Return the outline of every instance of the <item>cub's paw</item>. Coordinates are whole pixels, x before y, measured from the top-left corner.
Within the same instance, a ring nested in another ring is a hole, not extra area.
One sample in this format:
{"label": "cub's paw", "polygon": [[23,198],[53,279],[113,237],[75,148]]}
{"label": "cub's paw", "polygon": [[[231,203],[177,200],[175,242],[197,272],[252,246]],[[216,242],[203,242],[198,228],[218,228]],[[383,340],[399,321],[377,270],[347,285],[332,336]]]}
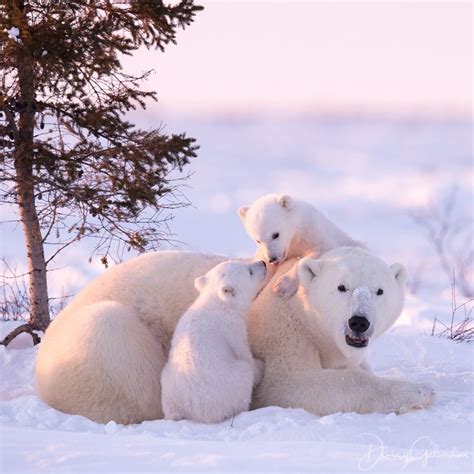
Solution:
{"label": "cub's paw", "polygon": [[285,298],[289,298],[295,294],[298,290],[299,282],[297,278],[288,276],[289,275],[284,275],[279,278],[277,282],[273,285],[272,289],[273,293],[280,297]]}
{"label": "cub's paw", "polygon": [[398,393],[399,407],[396,411],[397,413],[402,414],[412,410],[423,409],[431,405],[435,398],[436,394],[434,389],[430,385],[415,383],[405,382]]}

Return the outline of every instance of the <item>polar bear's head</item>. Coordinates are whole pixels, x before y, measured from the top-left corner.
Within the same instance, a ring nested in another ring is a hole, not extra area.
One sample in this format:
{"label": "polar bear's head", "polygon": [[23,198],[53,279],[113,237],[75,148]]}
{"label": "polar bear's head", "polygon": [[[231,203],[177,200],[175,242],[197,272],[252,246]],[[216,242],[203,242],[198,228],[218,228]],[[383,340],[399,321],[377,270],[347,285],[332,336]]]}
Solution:
{"label": "polar bear's head", "polygon": [[201,295],[205,295],[211,298],[216,296],[221,300],[236,306],[243,307],[249,306],[262,287],[266,272],[266,264],[262,261],[255,262],[250,264],[234,261],[226,261],[215,266],[203,276],[196,278],[194,283],[196,288]]}
{"label": "polar bear's head", "polygon": [[[340,247],[325,253],[319,259],[305,258],[299,262],[298,272],[303,292],[303,298],[309,310],[309,324],[316,323],[313,329],[322,331],[326,337],[332,337],[340,351],[349,356],[354,351],[360,351],[368,345],[370,339],[377,337],[389,328],[399,316],[403,307],[406,278],[405,270],[401,264],[395,263],[389,267],[381,260],[363,249],[354,247]],[[312,313],[316,313],[316,318],[311,318]]]}
{"label": "polar bear's head", "polygon": [[239,208],[238,212],[250,237],[255,241],[269,263],[277,264],[285,260],[289,248],[297,230],[297,219],[295,211],[295,202],[289,195],[283,195],[269,194],[258,199],[249,206]]}

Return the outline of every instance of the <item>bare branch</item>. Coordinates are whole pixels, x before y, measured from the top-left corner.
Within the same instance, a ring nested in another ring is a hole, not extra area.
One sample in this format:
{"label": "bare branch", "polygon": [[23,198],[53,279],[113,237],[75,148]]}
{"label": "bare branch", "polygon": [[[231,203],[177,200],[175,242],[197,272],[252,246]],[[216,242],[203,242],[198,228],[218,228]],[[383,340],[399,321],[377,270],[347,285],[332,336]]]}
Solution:
{"label": "bare branch", "polygon": [[26,333],[30,334],[33,340],[33,344],[36,345],[40,343],[41,339],[38,334],[34,331],[38,329],[28,323],[26,323],[17,327],[7,335],[4,339],[0,341],[0,345],[8,346],[12,340],[22,333]]}
{"label": "bare branch", "polygon": [[437,206],[432,206],[412,215],[413,220],[424,230],[428,240],[434,251],[439,263],[440,267],[451,281],[455,272],[456,286],[466,298],[474,297],[474,285],[472,281],[472,264],[474,260],[474,252],[471,231],[470,220],[459,216],[457,212],[458,200],[458,189],[454,186],[443,202]]}

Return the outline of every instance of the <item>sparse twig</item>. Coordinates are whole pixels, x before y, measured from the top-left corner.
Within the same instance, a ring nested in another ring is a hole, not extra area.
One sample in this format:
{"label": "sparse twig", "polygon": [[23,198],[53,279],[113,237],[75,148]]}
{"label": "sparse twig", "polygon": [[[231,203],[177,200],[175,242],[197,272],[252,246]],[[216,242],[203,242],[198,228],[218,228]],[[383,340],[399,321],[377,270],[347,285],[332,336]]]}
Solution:
{"label": "sparse twig", "polygon": [[[3,272],[0,276],[0,305],[3,321],[25,321],[25,323],[13,329],[4,339],[0,341],[0,345],[7,346],[14,338],[23,333],[30,334],[35,345],[40,342],[40,337],[35,331],[41,330],[34,325],[28,322],[29,302],[28,286],[25,277],[29,273],[18,273],[17,268],[8,264],[4,258],[0,258],[3,268]],[[49,298],[50,311],[54,315],[58,314],[66,305],[68,301],[73,295],[65,295],[63,289],[60,296]]]}
{"label": "sparse twig", "polygon": [[474,286],[472,282],[472,270],[474,263],[474,255],[471,219],[466,217],[462,218],[457,211],[458,197],[458,189],[454,186],[443,202],[439,205],[429,207],[412,215],[413,220],[425,231],[428,240],[434,250],[441,268],[446,275],[451,279],[452,273],[456,272],[456,286],[465,298],[474,298]]}
{"label": "sparse twig", "polygon": [[[472,316],[474,309],[474,298],[471,298],[461,304],[457,304],[456,297],[456,281],[453,274],[452,287],[451,308],[451,316],[449,324],[445,324],[436,317],[434,319],[431,334],[432,336],[443,337],[458,342],[474,342],[474,320]],[[436,328],[438,324],[443,327],[441,331],[436,332]],[[457,323],[460,314],[461,314],[462,319]]]}

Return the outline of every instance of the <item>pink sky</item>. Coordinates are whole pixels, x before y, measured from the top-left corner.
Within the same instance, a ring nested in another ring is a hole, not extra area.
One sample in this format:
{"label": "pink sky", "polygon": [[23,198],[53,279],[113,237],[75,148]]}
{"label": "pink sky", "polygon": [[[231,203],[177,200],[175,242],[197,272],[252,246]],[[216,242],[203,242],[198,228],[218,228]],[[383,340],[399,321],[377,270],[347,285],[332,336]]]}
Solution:
{"label": "pink sky", "polygon": [[330,108],[356,110],[431,111],[460,110],[465,113],[470,112],[472,92],[472,6],[470,2],[289,2],[200,2],[206,6],[192,25],[178,36],[178,46],[170,45],[164,55],[158,52],[141,52],[126,62],[135,69],[155,68],[157,72],[149,84],[159,92],[161,110],[176,112],[210,112],[236,110],[276,109],[285,110],[317,110]]}

